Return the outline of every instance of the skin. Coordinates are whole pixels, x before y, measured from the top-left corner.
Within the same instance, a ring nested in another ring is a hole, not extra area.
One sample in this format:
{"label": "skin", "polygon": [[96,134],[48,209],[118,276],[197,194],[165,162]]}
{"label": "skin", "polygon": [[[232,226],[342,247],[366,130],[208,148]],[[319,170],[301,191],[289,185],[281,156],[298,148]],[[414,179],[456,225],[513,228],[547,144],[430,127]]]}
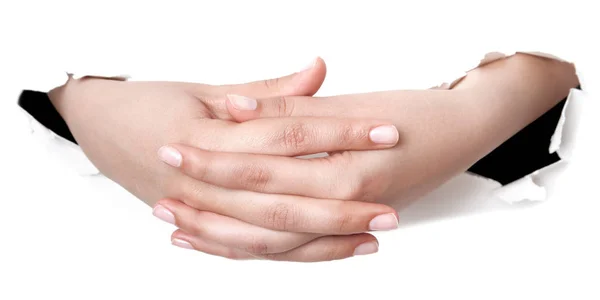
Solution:
{"label": "skin", "polygon": [[[181,199],[180,205],[195,209],[196,222],[189,222],[190,218],[177,218],[177,226],[191,227],[193,223],[201,224],[203,218],[217,218],[223,222],[258,229],[252,235],[243,237],[236,245],[252,253],[266,254],[285,252],[297,247],[299,240],[308,242],[322,235],[340,235],[320,240],[320,247],[328,247],[332,244],[342,245],[351,252],[362,243],[376,243],[376,239],[365,231],[372,229],[372,220],[381,215],[394,218],[397,227],[396,210],[384,204],[305,197],[290,195],[266,195],[250,191],[234,190],[216,186],[193,178],[161,162],[157,157],[157,151],[165,144],[174,142],[188,145],[207,151],[253,153],[274,156],[295,156],[317,152],[352,150],[373,150],[393,147],[398,139],[391,143],[374,143],[367,132],[390,123],[384,120],[321,118],[311,128],[315,137],[308,143],[301,143],[295,130],[315,118],[291,118],[263,119],[241,123],[234,122],[223,100],[228,93],[255,97],[271,97],[297,95],[312,95],[318,90],[325,76],[325,64],[319,59],[312,68],[283,78],[238,85],[220,86],[171,82],[124,82],[93,78],[71,79],[64,85],[50,92],[51,101],[65,120],[83,151],[102,173],[151,206],[163,198]],[[199,233],[201,228],[197,225],[194,232]],[[243,172],[240,176],[254,176]]]}
{"label": "skin", "polygon": [[[400,200],[400,206],[407,205],[469,167],[558,103],[578,84],[574,67],[570,64],[523,54],[519,54],[473,70],[453,90],[394,91],[320,98],[306,97],[278,97],[258,99],[255,110],[239,110],[225,98],[230,115],[238,122],[295,117],[299,118],[312,117],[298,129],[305,130],[329,117],[348,118],[371,117],[392,122],[400,131],[399,146],[379,151],[334,151],[329,157],[306,160],[289,157],[207,151],[182,144],[170,144],[182,156],[182,162],[178,169],[189,176],[223,188],[256,192],[266,197],[273,195],[289,195],[349,201],[375,202],[389,204]],[[287,232],[261,232],[261,228],[202,212],[170,199],[159,200],[159,208],[165,208],[173,214],[180,229],[172,235],[176,245],[185,240],[196,250],[235,259],[258,258],[277,260],[314,261],[337,259],[370,252],[352,248],[351,240],[341,243],[326,243],[337,236],[319,234],[290,237]],[[242,236],[264,241],[264,247],[248,247]],[[297,134],[305,137],[302,143],[309,144],[317,139],[309,130]],[[261,174],[259,181],[253,176],[244,176],[239,174]],[[285,247],[278,246],[285,240]]]}
{"label": "skin", "polygon": [[[253,258],[298,261],[324,261],[377,252],[378,241],[365,231],[397,228],[397,213],[387,205],[397,198],[406,205],[464,170],[560,101],[577,82],[572,65],[525,55],[517,55],[474,70],[453,90],[397,91],[319,98],[306,97],[316,92],[324,77],[324,64],[320,60],[309,70],[280,80],[221,87],[182,83],[159,83],[117,82],[97,79],[73,80],[51,93],[51,99],[68,124],[84,151],[100,171],[155,208],[155,215],[180,227],[171,237],[175,245],[233,259]],[[371,133],[373,128],[390,123],[399,129],[399,144],[373,144]],[[175,164],[161,164],[156,151],[166,144],[181,160]],[[255,110],[239,110],[233,104],[231,94],[257,99]],[[295,156],[329,151],[331,156],[307,160]]]}

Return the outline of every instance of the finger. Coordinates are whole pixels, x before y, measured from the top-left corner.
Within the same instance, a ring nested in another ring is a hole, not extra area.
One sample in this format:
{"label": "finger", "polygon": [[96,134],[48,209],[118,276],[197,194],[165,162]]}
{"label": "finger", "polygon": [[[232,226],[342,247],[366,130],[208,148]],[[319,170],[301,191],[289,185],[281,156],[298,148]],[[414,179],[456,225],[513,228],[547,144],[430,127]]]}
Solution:
{"label": "finger", "polygon": [[176,230],[172,235],[172,241],[174,245],[203,252],[209,254],[237,260],[246,259],[262,259],[278,261],[305,262],[316,262],[338,260],[355,256],[373,254],[378,252],[379,244],[376,238],[369,234],[360,234],[345,236],[330,236],[322,237],[299,247],[283,253],[278,253],[259,255],[254,255],[242,251],[242,250],[226,247],[212,241],[206,240],[201,237],[190,235],[180,230]]}
{"label": "finger", "polygon": [[[185,174],[200,181],[228,189],[243,190],[269,194],[284,194],[320,198],[327,198],[345,200],[364,201],[375,200],[364,198],[368,196],[375,196],[370,191],[381,189],[380,185],[384,181],[368,176],[361,176],[355,175],[366,173],[354,161],[351,154],[347,152],[321,158],[307,159],[240,153],[214,152],[182,145],[176,144],[159,149],[159,156],[162,160],[178,168]],[[172,158],[176,158],[176,162],[171,162]]]}
{"label": "finger", "polygon": [[321,117],[325,116],[332,117],[336,116],[341,117],[347,117],[343,112],[349,110],[348,105],[356,109],[359,105],[353,101],[340,101],[335,97],[313,97],[291,96],[282,96],[259,99],[250,96],[244,97],[233,95],[228,95],[226,102],[226,107],[229,114],[235,121],[240,122],[263,118],[272,118],[289,117],[306,116]]}
{"label": "finger", "polygon": [[379,245],[375,237],[369,234],[364,233],[355,235],[343,236],[327,236],[319,238],[309,243],[284,253],[260,255],[262,258],[271,260],[282,261],[313,262],[339,260],[359,255],[366,255],[378,252]]}
{"label": "finger", "polygon": [[191,136],[186,144],[210,151],[253,153],[269,155],[297,156],[331,151],[350,150],[364,150],[385,149],[393,147],[397,144],[399,137],[398,131],[395,126],[386,121],[354,119],[305,117],[301,118],[262,119],[236,124],[230,124],[219,129],[227,135],[220,135],[210,143],[206,142],[207,132],[198,132]]}
{"label": "finger", "polygon": [[242,84],[232,85],[212,86],[209,92],[219,95],[230,94],[237,94],[260,98],[297,95],[298,96],[307,96],[314,95],[319,89],[323,83],[326,75],[326,67],[325,63],[322,59],[317,57],[310,62],[304,69],[296,73],[283,77],[252,82]]}
{"label": "finger", "polygon": [[[387,91],[363,94],[343,95],[328,97],[281,96],[269,98],[261,99],[247,97],[243,100],[248,103],[252,103],[251,109],[238,105],[234,103],[238,98],[229,97],[226,103],[229,114],[236,122],[243,122],[260,118],[289,117],[304,117],[308,116],[317,117],[325,117],[364,118],[365,113],[365,109],[369,109],[369,115],[389,115],[389,107],[401,97],[406,100],[423,98],[423,93],[430,93],[434,99],[443,98],[441,93],[448,92],[445,90],[441,90],[409,91]],[[408,104],[412,101],[404,101]],[[377,106],[372,104],[377,102]]]}
{"label": "finger", "polygon": [[297,196],[270,194],[264,194],[246,191],[229,190],[207,184],[186,176],[168,186],[168,198],[181,200],[186,204],[199,210],[209,211],[234,218],[257,226],[279,231],[302,232],[324,234],[348,234],[359,233],[371,230],[392,230],[398,227],[398,217],[394,209],[383,204],[341,200],[317,199]]}
{"label": "finger", "polygon": [[171,241],[173,245],[181,248],[200,251],[210,255],[218,256],[235,260],[242,260],[257,259],[257,257],[238,249],[227,247],[212,241],[190,235],[181,230],[176,230],[171,237]]}
{"label": "finger", "polygon": [[163,199],[158,202],[153,211],[154,215],[168,222],[172,221],[163,217],[166,217],[174,216],[175,225],[187,233],[208,240],[214,241],[224,246],[241,250],[256,255],[261,254],[278,253],[290,250],[321,236],[316,234],[287,232],[276,231],[259,227],[225,216],[206,211],[200,211],[186,205],[179,201],[170,199]]}

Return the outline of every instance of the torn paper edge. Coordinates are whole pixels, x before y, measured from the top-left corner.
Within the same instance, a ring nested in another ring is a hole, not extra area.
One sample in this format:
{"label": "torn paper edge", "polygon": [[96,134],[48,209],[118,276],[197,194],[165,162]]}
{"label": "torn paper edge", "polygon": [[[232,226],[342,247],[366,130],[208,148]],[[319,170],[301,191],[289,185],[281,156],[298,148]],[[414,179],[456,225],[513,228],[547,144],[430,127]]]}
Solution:
{"label": "torn paper edge", "polygon": [[[26,111],[21,109],[28,119],[31,131],[34,137],[44,145],[49,153],[50,153],[64,164],[69,166],[82,176],[92,176],[101,174],[100,172],[88,158],[80,147],[62,137],[57,135],[49,129],[44,126]],[[86,77],[92,77],[123,81],[131,80],[131,76],[123,73],[95,71],[75,72],[72,70],[63,72],[66,79],[54,79],[50,81],[52,86],[46,89],[49,90],[64,84],[65,81],[70,76],[74,79],[80,79]]]}
{"label": "torn paper edge", "polygon": [[100,172],[87,157],[80,147],[67,140],[62,137],[57,135],[53,132],[45,127],[26,112],[25,113],[30,118],[29,120],[33,136],[44,145],[48,153],[50,153],[53,157],[58,159],[61,163],[70,167],[78,174],[84,176],[92,176],[100,174]]}
{"label": "torn paper edge", "polygon": [[[583,105],[586,95],[583,90],[583,84],[580,89],[571,89],[568,96],[556,129],[550,141],[549,153],[557,153],[562,160],[536,171],[513,182],[492,190],[492,194],[502,200],[510,204],[520,202],[525,200],[534,201],[543,201],[547,199],[548,195],[547,187],[548,181],[544,179],[555,175],[562,170],[556,166],[565,164],[571,159],[575,146],[575,140],[577,128],[579,124]],[[495,61],[509,57],[518,53],[526,54],[563,61],[566,61],[556,56],[540,52],[530,51],[520,51],[516,52],[489,52],[478,62],[469,68],[454,80],[440,84],[437,88],[446,89],[450,89],[457,85],[461,80],[465,78],[470,71]],[[582,75],[577,69],[577,75],[581,81]],[[479,176],[491,181],[498,182],[492,179],[481,176]]]}
{"label": "torn paper edge", "polygon": [[77,73],[67,72],[67,75],[71,76],[74,79],[80,79],[86,77],[93,77],[100,78],[109,79],[113,80],[126,81],[131,79],[131,76],[126,74],[99,72],[93,72]]}
{"label": "torn paper edge", "polygon": [[49,129],[44,126],[40,123],[32,116],[28,112],[21,108],[22,112],[26,115],[34,139],[41,143],[52,156],[60,161],[62,164],[67,165],[80,175],[85,176],[92,176],[100,174],[99,171],[87,157],[84,153],[82,149],[78,146],[60,136],[57,135]]}

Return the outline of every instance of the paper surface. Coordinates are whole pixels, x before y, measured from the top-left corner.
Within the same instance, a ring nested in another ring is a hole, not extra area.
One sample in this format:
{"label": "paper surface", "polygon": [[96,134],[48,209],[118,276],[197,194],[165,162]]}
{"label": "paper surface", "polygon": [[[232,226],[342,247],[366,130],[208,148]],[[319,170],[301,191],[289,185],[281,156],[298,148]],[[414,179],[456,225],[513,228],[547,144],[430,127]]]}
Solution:
{"label": "paper surface", "polygon": [[[517,180],[497,188],[492,191],[493,195],[509,203],[516,203],[524,200],[537,201],[542,201],[546,199],[548,194],[547,186],[554,183],[547,178],[556,178],[556,173],[560,173],[561,168],[557,168],[553,165],[563,165],[571,159],[576,143],[576,134],[583,107],[587,94],[583,91],[579,89],[571,89],[555,131],[549,143],[548,153],[557,153],[561,160],[557,162],[535,171]],[[465,77],[468,71],[506,57],[513,55],[518,52],[490,52],[483,57],[479,62],[472,67],[461,76],[449,82],[441,84],[440,88],[452,88]],[[519,52],[553,59],[562,60],[562,59],[552,55],[539,52]],[[581,78],[579,71],[577,75]]]}

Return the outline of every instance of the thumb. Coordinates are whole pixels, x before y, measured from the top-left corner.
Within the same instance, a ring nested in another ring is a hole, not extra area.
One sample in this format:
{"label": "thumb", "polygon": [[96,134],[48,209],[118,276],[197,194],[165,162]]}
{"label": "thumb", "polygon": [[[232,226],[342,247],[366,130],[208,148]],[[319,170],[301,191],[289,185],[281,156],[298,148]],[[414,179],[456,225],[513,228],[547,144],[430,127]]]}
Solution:
{"label": "thumb", "polygon": [[231,85],[225,85],[217,87],[219,94],[235,94],[258,98],[265,98],[281,96],[312,96],[319,90],[324,81],[326,74],[326,66],[324,61],[318,57],[313,60],[305,69],[290,75],[283,77],[263,80],[241,84]]}

